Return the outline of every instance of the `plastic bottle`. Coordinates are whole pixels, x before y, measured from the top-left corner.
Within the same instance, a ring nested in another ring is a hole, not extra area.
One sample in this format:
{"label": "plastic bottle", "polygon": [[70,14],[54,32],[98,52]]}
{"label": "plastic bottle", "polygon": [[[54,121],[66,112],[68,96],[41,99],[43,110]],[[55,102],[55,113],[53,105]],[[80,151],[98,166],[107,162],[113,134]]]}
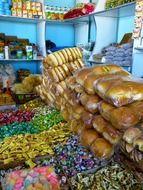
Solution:
{"label": "plastic bottle", "polygon": [[9,47],[7,46],[6,45],[4,50],[5,54],[5,59],[9,59]]}

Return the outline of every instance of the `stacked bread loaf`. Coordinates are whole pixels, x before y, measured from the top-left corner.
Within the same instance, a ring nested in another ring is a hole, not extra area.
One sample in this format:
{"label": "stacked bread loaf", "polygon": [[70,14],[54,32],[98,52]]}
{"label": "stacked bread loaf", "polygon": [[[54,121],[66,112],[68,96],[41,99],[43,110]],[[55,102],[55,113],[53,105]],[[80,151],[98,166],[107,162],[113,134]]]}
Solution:
{"label": "stacked bread loaf", "polygon": [[142,121],[143,117],[143,113],[142,109],[143,103],[143,85],[142,81],[136,81],[129,73],[125,71],[120,67],[116,65],[102,65],[91,68],[85,68],[76,73],[65,81],[68,87],[63,95],[65,101],[62,107],[61,111],[65,119],[71,123],[72,131],[79,134],[81,139],[81,143],[91,149],[95,155],[101,159],[110,158],[113,154],[115,149],[121,140],[123,141],[123,136],[126,131],[127,130],[135,126]]}
{"label": "stacked bread loaf", "polygon": [[82,53],[80,49],[78,48],[66,48],[68,49],[61,50],[49,55],[44,59],[43,64],[44,68],[43,69],[43,80],[41,85],[37,87],[37,91],[39,92],[42,99],[45,100],[48,105],[56,106],[57,105],[56,102],[57,96],[60,96],[61,92],[62,94],[66,88],[66,86],[65,79],[72,75],[75,71],[80,69],[84,67],[84,64],[82,60]]}
{"label": "stacked bread loaf", "polygon": [[[126,135],[128,134],[128,130],[135,128],[136,129],[131,131],[141,131],[141,126],[139,130],[138,124],[142,122],[143,118],[143,82],[135,79],[127,72],[117,65],[103,65],[95,66],[92,68],[81,68],[85,66],[82,61],[82,54],[78,48],[69,49],[67,49],[48,55],[44,62],[44,72],[42,85],[39,88],[42,97],[46,100],[48,104],[53,105],[60,109],[63,116],[66,121],[70,122],[71,130],[80,135],[81,143],[91,149],[94,154],[100,159],[109,159],[113,154],[118,144],[121,144],[120,148],[127,156],[126,152],[137,149],[136,153],[142,151],[142,143],[140,146],[143,137],[141,132],[139,132],[140,136],[137,135],[130,143],[126,140]],[[135,155],[134,160],[140,159],[143,160],[140,155]],[[81,62],[77,66],[77,62]]]}

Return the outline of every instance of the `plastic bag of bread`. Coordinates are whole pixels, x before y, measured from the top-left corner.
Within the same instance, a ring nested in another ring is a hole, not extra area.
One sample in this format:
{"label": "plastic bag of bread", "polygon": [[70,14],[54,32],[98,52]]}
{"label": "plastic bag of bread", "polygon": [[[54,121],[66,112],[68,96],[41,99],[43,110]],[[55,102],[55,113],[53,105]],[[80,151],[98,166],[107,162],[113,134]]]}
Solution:
{"label": "plastic bag of bread", "polygon": [[81,116],[81,120],[82,120],[84,124],[84,128],[93,128],[92,121],[94,117],[94,115],[89,112],[85,111],[84,111]]}
{"label": "plastic bag of bread", "polygon": [[126,77],[130,75],[126,72],[127,71],[122,70],[114,73],[107,72],[100,74],[98,74],[98,75],[94,73],[94,71],[89,74],[88,75],[85,80],[84,83],[84,87],[85,91],[89,94],[91,94],[91,95],[96,93],[94,86],[96,85],[97,81],[101,80],[99,79],[104,79],[117,78],[125,77],[126,75]]}
{"label": "plastic bag of bread", "polygon": [[79,101],[77,97],[76,93],[68,89],[64,90],[63,96],[68,103],[72,106],[73,106],[78,103],[79,103]]}
{"label": "plastic bag of bread", "polygon": [[99,137],[98,133],[93,129],[84,129],[80,135],[80,140],[82,145],[88,147],[90,147],[93,142]]}
{"label": "plastic bag of bread", "polygon": [[85,109],[91,113],[94,114],[98,112],[98,105],[101,99],[100,100],[99,96],[95,95],[93,96],[89,96],[89,97],[85,106]]}
{"label": "plastic bag of bread", "polygon": [[114,81],[114,79],[102,80],[98,81],[95,88],[96,88],[97,93],[101,96],[102,94],[102,98],[106,100],[110,103],[116,106],[116,107],[120,107],[124,105],[127,105],[136,101],[138,101],[143,100],[143,80],[137,80],[129,78],[123,78],[118,80],[118,79]]}
{"label": "plastic bag of bread", "polygon": [[69,121],[70,130],[75,134],[76,134],[80,135],[84,129],[83,124],[81,120],[77,120],[71,119],[73,120]]}
{"label": "plastic bag of bread", "polygon": [[101,101],[98,105],[98,109],[101,115],[105,120],[110,121],[111,117],[111,111],[116,108],[116,107],[104,101]]}
{"label": "plastic bag of bread", "polygon": [[82,92],[79,97],[79,99],[81,103],[85,108],[85,109],[91,113],[97,113],[98,109],[98,104],[100,101],[101,100],[99,96],[95,95],[88,95],[87,93],[83,92]]}
{"label": "plastic bag of bread", "polygon": [[92,72],[92,68],[85,68],[83,69],[82,69],[78,72],[77,72],[75,76],[76,78],[76,82],[82,86],[83,86],[84,82],[84,81],[88,75],[88,74]]}
{"label": "plastic bag of bread", "polygon": [[98,75],[100,74],[109,73],[115,73],[119,71],[123,70],[122,67],[118,66],[120,65],[110,64],[100,64],[102,65],[94,66],[93,68],[93,72]]}
{"label": "plastic bag of bread", "polygon": [[120,130],[124,130],[129,127],[133,126],[139,123],[141,119],[139,115],[137,115],[135,111],[129,107],[126,107],[125,106],[111,110],[110,116],[110,120],[113,126],[118,129]]}
{"label": "plastic bag of bread", "polygon": [[136,167],[141,171],[143,171],[143,133],[141,129],[140,130],[140,126],[135,126],[137,127],[132,127],[126,130],[123,136],[123,138],[120,144],[120,148],[121,152],[125,154],[126,155],[128,159],[130,159],[134,162],[135,166]]}
{"label": "plastic bag of bread", "polygon": [[79,104],[76,104],[72,107],[73,111],[72,115],[74,119],[79,120],[81,117],[83,113],[84,111],[85,113],[85,110],[83,106]]}
{"label": "plastic bag of bread", "polygon": [[90,149],[94,155],[98,158],[103,160],[106,159],[110,159],[112,156],[114,152],[113,146],[106,140],[103,138],[97,138],[92,144],[90,147]]}
{"label": "plastic bag of bread", "polygon": [[138,101],[129,105],[129,108],[133,109],[134,113],[136,113],[136,116],[137,114],[140,118],[142,122],[143,120],[143,101]]}
{"label": "plastic bag of bread", "polygon": [[102,135],[106,140],[112,144],[117,144],[119,141],[121,137],[121,136],[118,130],[113,127],[110,123],[102,118],[102,116],[98,115],[99,116],[95,116],[93,120],[93,126],[95,130],[96,128],[96,131]]}

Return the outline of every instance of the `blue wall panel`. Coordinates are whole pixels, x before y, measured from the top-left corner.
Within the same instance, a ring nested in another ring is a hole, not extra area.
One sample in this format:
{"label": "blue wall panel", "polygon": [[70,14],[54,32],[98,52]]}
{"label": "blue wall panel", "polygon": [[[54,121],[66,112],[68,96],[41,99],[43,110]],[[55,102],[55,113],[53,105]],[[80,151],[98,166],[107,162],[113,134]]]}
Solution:
{"label": "blue wall panel", "polygon": [[[71,25],[59,25],[47,24],[46,29],[46,40],[50,40],[54,42],[58,46],[74,46],[74,27]],[[73,7],[75,4],[75,0],[56,0],[52,1],[50,0],[46,0],[45,3],[45,4],[53,6],[68,7]]]}
{"label": "blue wall panel", "polygon": [[118,37],[117,42],[120,42],[122,38],[125,33],[133,32],[134,24],[134,16],[129,16],[131,17],[123,17],[119,19],[118,32]]}
{"label": "blue wall panel", "polygon": [[47,24],[46,29],[46,40],[50,40],[54,42],[57,46],[74,46],[74,29],[73,25],[59,25]]}
{"label": "blue wall panel", "polygon": [[36,43],[36,24],[21,23],[9,22],[0,21],[0,33],[5,33],[7,35],[18,36],[20,38],[27,38],[29,39],[31,43]]}
{"label": "blue wall panel", "polygon": [[48,5],[55,6],[68,7],[73,7],[75,3],[75,0],[45,0],[45,4]]}

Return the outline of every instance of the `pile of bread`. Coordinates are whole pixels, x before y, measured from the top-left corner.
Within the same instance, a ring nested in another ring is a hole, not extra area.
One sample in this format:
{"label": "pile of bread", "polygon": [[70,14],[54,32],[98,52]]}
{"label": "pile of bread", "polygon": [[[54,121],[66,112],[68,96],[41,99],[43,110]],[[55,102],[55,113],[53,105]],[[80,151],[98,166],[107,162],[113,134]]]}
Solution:
{"label": "pile of bread", "polygon": [[[85,68],[83,63],[75,69],[72,65],[76,65],[74,60],[82,60],[82,55],[80,52],[77,57],[71,56],[73,60],[71,65],[71,59],[67,60],[70,62],[65,64],[62,58],[62,62],[69,68],[68,73],[61,78],[59,76],[56,68],[60,66],[61,62],[55,61],[55,57],[52,61],[53,56],[49,55],[45,60],[44,65],[44,74],[43,81],[40,92],[49,105],[55,106],[60,110],[65,120],[70,123],[71,129],[73,132],[80,135],[81,143],[86,146],[100,159],[110,159],[114,153],[118,148],[129,157],[135,161],[143,160],[143,136],[140,122],[141,123],[143,120],[143,83],[141,80],[133,78],[133,76],[117,65],[101,65],[90,68]],[[57,80],[54,73],[56,72]],[[71,66],[73,70],[69,70]],[[56,59],[57,60],[61,59],[61,57]],[[66,61],[65,57],[64,61]]]}
{"label": "pile of bread", "polygon": [[43,77],[42,84],[37,87],[37,91],[38,91],[41,97],[47,104],[52,106],[56,106],[56,101],[57,97],[61,91],[63,92],[67,87],[65,81],[69,76],[73,75],[74,72],[84,67],[85,65],[82,59],[82,53],[80,49],[78,48],[66,48],[66,49],[58,51],[54,53],[50,54],[44,59],[43,64]]}
{"label": "pile of bread", "polygon": [[[96,156],[101,159],[107,159],[111,157],[117,148],[120,143],[120,146],[127,139],[129,139],[127,146],[132,146],[131,152],[135,149],[141,150],[140,145],[132,142],[139,139],[140,139],[139,143],[143,144],[143,135],[141,130],[139,129],[138,124],[142,122],[143,118],[143,83],[141,80],[137,80],[119,66],[115,65],[101,65],[91,68],[85,68],[74,74],[75,75],[67,79],[66,82],[68,89],[65,90],[63,96],[65,100],[61,100],[61,112],[66,120],[70,122],[71,124],[72,131],[80,135],[81,143],[85,146],[89,147]],[[135,129],[132,130],[133,134],[128,133],[128,131],[131,127]],[[140,136],[135,132],[140,130]],[[129,149],[124,149],[125,152],[129,151]],[[142,158],[140,155],[139,157],[141,160]]]}

